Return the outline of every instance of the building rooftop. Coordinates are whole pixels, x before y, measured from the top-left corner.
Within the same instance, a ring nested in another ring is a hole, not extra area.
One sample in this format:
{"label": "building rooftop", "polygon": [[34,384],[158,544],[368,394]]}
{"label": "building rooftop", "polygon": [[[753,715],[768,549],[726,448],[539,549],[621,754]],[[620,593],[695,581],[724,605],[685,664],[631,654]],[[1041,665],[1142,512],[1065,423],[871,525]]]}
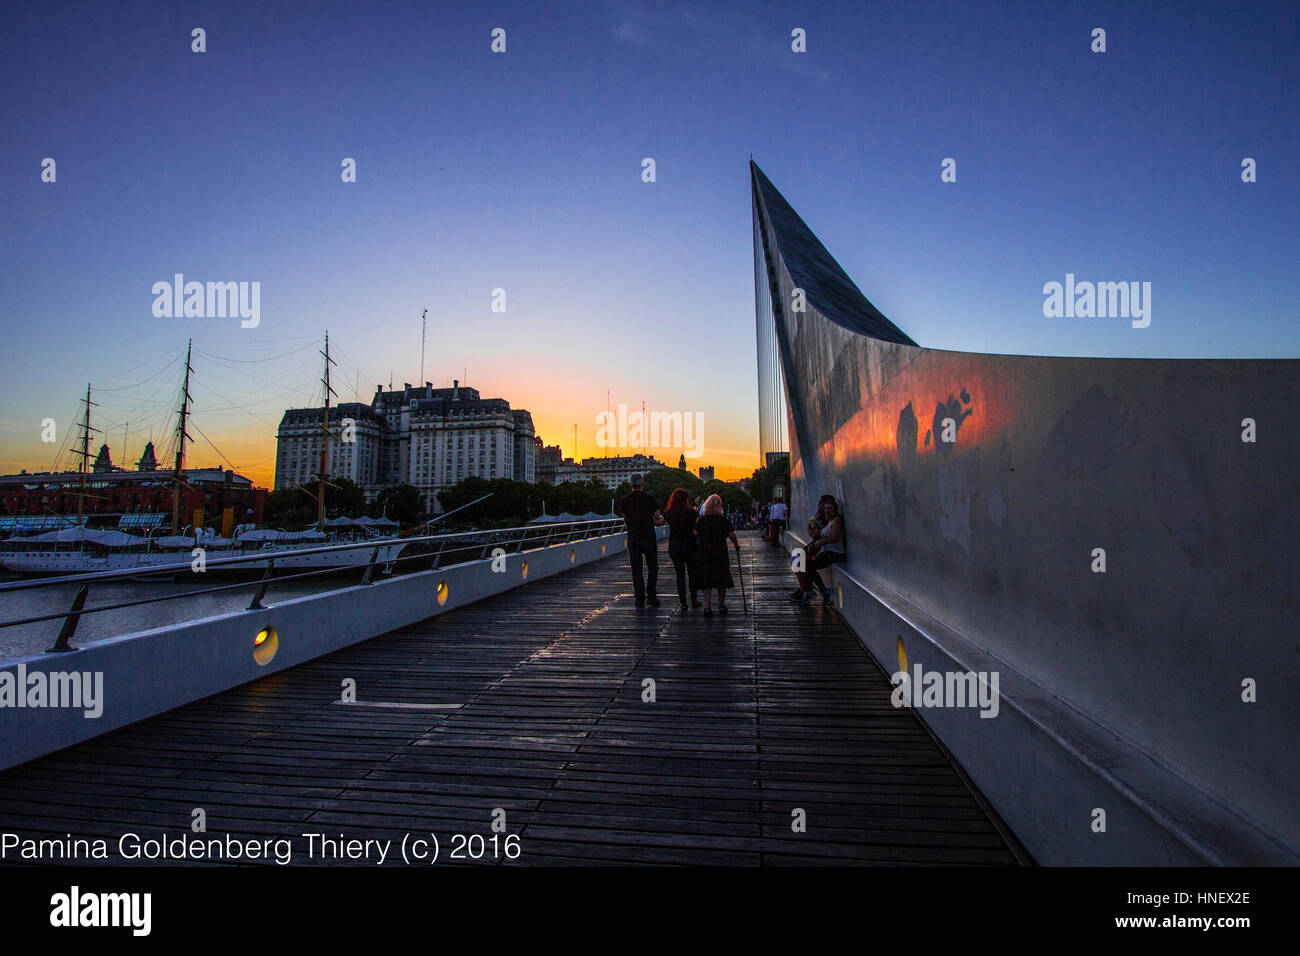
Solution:
{"label": "building rooftop", "polygon": [[[172,473],[170,469],[140,472],[138,471],[118,470],[97,473],[85,472],[87,487],[102,487],[107,483],[115,484],[136,483],[165,483],[170,485]],[[0,487],[11,487],[15,485],[61,487],[71,484],[80,485],[82,472],[74,471],[25,473],[0,476]],[[229,481],[235,484],[252,486],[252,480],[219,466],[215,468],[184,469],[182,473],[186,481],[191,484],[222,483]]]}

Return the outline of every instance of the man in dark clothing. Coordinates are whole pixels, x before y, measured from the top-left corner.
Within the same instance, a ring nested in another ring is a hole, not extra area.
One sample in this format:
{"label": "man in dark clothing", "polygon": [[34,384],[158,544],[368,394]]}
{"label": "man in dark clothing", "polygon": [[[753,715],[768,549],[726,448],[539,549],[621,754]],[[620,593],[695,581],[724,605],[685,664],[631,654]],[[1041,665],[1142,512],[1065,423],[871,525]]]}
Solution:
{"label": "man in dark clothing", "polygon": [[[625,522],[628,538],[628,550],[632,568],[634,594],[637,607],[656,606],[660,603],[656,595],[658,565],[655,527],[665,522],[655,499],[643,491],[643,480],[641,475],[635,473],[630,480],[632,490],[621,502],[621,512]],[[643,579],[643,561],[648,573],[648,580]]]}

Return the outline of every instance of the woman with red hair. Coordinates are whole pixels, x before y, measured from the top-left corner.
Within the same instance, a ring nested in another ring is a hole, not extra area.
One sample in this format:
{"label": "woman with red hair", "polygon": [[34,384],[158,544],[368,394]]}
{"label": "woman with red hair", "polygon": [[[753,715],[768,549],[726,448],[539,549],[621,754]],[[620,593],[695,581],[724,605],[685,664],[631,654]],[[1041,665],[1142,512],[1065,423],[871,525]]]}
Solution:
{"label": "woman with red hair", "polygon": [[[675,569],[677,588],[682,609],[700,607],[696,567],[697,551],[695,531],[698,515],[687,494],[682,488],[673,491],[664,510],[665,519],[670,529],[668,551]],[[690,603],[686,600],[689,581]]]}

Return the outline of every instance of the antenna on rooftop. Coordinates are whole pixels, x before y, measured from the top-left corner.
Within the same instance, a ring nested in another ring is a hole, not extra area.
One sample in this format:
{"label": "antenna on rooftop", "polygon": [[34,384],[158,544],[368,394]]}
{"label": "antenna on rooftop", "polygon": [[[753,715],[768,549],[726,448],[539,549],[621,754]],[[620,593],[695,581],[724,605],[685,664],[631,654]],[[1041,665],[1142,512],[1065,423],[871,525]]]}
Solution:
{"label": "antenna on rooftop", "polygon": [[422,316],[421,354],[420,376],[419,381],[424,383],[425,343],[426,335],[427,315],[428,309],[424,308]]}

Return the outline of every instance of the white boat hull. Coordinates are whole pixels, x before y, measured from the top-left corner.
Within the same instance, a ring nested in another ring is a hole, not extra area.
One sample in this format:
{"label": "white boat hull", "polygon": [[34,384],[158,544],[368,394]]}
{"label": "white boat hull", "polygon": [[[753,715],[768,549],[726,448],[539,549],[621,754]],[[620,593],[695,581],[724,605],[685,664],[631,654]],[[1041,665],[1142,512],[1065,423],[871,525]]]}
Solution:
{"label": "white boat hull", "polygon": [[[190,552],[112,553],[97,555],[79,551],[33,551],[0,552],[0,567],[13,572],[25,574],[77,574],[101,571],[136,570],[146,571],[165,567],[174,568],[179,573],[190,573],[192,560]],[[249,560],[238,565],[212,568],[213,573],[263,573],[272,558],[276,571],[293,571],[360,568],[369,563],[374,544],[344,551],[309,554],[294,554],[304,548],[275,547],[245,550],[213,550],[206,553],[207,561],[215,561],[223,558],[256,556],[263,560]],[[406,544],[399,542],[379,545],[378,565],[385,565],[394,560]]]}

